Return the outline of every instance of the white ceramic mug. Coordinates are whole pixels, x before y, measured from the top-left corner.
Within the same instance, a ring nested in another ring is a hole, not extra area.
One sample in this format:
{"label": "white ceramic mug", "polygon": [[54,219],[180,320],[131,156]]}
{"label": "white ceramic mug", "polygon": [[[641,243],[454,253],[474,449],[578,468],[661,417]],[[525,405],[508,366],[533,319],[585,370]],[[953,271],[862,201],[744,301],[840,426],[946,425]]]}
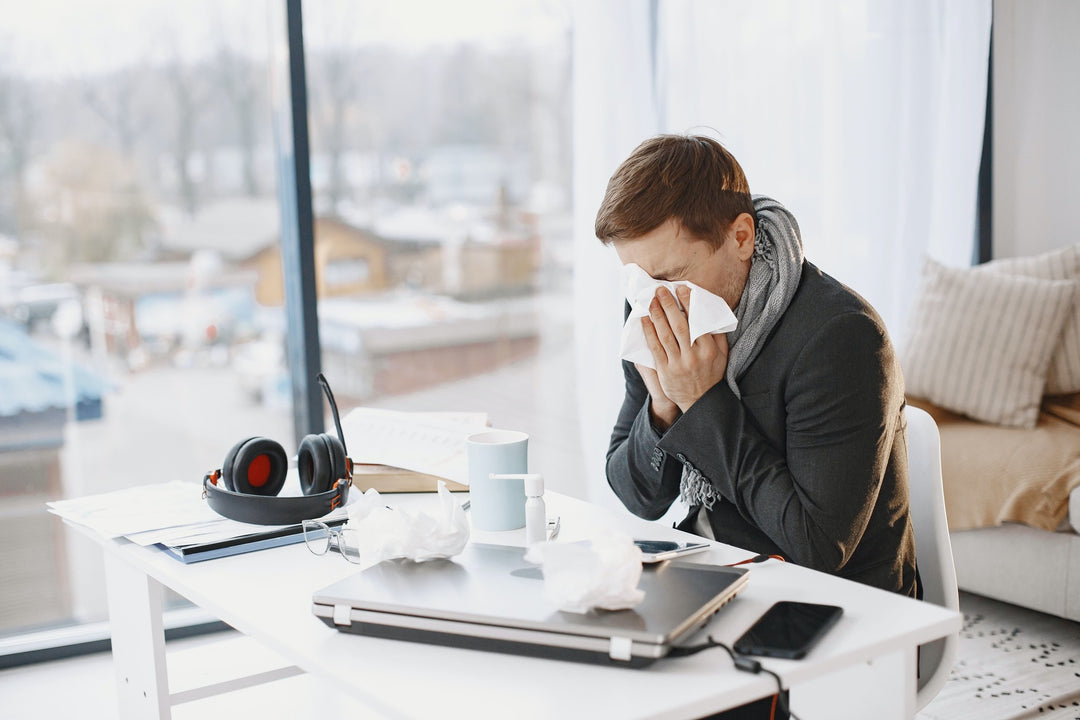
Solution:
{"label": "white ceramic mug", "polygon": [[527,472],[527,454],[528,434],[518,431],[493,430],[472,434],[467,440],[471,518],[473,527],[479,530],[511,530],[525,527],[525,502],[524,481],[520,479],[490,479],[490,474],[522,474]]}

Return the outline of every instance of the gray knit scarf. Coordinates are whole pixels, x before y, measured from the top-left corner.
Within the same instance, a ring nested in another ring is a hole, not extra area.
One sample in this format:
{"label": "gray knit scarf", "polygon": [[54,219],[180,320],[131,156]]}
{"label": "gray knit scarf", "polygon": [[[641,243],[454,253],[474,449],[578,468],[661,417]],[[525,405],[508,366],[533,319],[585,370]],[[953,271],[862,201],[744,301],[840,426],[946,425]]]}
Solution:
{"label": "gray knit scarf", "polygon": [[[799,284],[804,256],[799,226],[793,215],[778,202],[765,196],[755,195],[753,200],[757,218],[754,252],[746,285],[734,313],[739,322],[737,328],[728,334],[729,352],[726,381],[737,398],[742,396],[736,381],[754,360],[772,329],[786,310]],[[710,510],[719,498],[716,487],[695,468],[687,463],[683,469],[680,485],[680,500],[691,507],[703,505]]]}

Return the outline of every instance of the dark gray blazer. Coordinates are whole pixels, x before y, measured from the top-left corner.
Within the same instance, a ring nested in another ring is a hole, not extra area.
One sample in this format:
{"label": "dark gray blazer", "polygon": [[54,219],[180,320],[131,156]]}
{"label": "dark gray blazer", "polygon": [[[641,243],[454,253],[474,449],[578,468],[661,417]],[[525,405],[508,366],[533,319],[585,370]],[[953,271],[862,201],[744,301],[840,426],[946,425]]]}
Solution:
{"label": "dark gray blazer", "polygon": [[682,465],[689,464],[710,480],[723,499],[707,513],[716,539],[759,553],[779,554],[796,563],[912,597],[916,592],[915,554],[909,507],[904,386],[898,360],[879,315],[857,294],[806,261],[796,295],[753,362],[738,380],[741,401],[723,380],[707,392],[662,435],[650,423],[648,392],[633,364],[623,361],[626,392],[607,456],[608,484],[630,511],[649,520],[661,517],[678,496]]}

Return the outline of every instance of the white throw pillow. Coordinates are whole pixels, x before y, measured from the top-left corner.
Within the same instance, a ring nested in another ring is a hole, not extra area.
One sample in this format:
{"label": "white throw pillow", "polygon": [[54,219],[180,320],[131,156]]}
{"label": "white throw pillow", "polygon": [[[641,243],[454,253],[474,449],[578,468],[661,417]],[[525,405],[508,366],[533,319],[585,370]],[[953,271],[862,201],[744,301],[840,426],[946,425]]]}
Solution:
{"label": "white throw pillow", "polygon": [[[1063,249],[1035,256],[995,260],[979,266],[978,270],[998,272],[1043,279],[1080,281],[1080,243]],[[1045,392],[1049,394],[1065,394],[1080,392],[1080,294],[1074,300],[1072,311],[1066,318],[1062,335],[1050,361]]]}
{"label": "white throw pillow", "polygon": [[1035,425],[1051,356],[1060,338],[1066,317],[1071,313],[1079,283],[1072,281],[1052,281],[971,269],[952,269],[927,258],[901,354],[907,392],[975,419],[1002,425],[1031,428]]}

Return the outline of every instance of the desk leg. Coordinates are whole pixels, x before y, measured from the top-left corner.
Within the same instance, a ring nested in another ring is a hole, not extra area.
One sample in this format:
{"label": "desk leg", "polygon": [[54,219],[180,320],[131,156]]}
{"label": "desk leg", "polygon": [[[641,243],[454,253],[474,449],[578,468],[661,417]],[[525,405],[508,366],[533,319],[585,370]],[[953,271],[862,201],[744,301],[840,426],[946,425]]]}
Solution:
{"label": "desk leg", "polygon": [[801,720],[864,720],[869,717],[878,720],[912,720],[915,715],[916,685],[916,653],[914,647],[884,655],[871,661],[838,671],[793,687],[790,696],[792,708]]}
{"label": "desk leg", "polygon": [[107,551],[105,557],[105,570],[111,631],[112,652],[117,684],[119,703],[119,717],[123,720],[150,718],[157,720],[167,720],[172,716],[168,685],[162,612],[163,588],[160,583]]}

